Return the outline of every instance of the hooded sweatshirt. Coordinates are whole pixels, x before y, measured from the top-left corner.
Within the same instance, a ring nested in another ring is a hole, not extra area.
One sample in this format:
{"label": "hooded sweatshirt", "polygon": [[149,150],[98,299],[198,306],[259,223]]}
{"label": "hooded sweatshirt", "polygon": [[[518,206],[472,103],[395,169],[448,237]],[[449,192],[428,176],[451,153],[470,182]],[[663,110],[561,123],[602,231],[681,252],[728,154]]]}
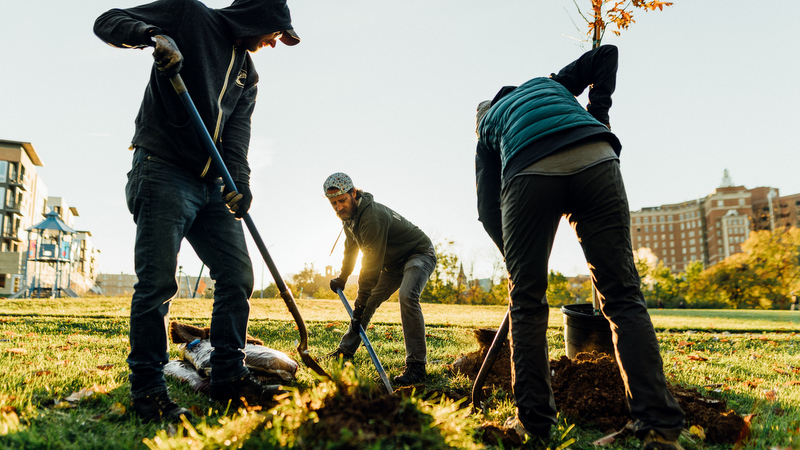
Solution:
{"label": "hooded sweatshirt", "polygon": [[[237,38],[267,34],[292,28],[289,10],[284,0],[235,0],[231,6],[220,9],[212,9],[195,0],[159,0],[152,3],[127,9],[111,9],[97,18],[94,27],[95,34],[110,45],[118,47],[143,48],[152,45],[151,37],[158,34],[171,36],[183,56],[183,65],[180,73],[203,121],[235,183],[249,183],[250,170],[247,159],[251,127],[250,119],[255,105],[258,75],[247,51],[234,45]],[[200,178],[210,180],[218,177],[196,131],[192,126],[186,111],[168,78],[161,76],[154,63],[136,121],[132,147],[142,147],[169,163],[183,167]]]}
{"label": "hooded sweatshirt", "polygon": [[346,237],[344,255],[340,277],[346,280],[352,273],[359,249],[363,252],[362,265],[358,282],[358,301],[365,303],[377,283],[382,270],[396,271],[401,270],[410,256],[428,251],[432,248],[432,243],[423,231],[391,209],[374,201],[372,194],[364,192],[361,196],[354,218],[349,221],[343,221]]}

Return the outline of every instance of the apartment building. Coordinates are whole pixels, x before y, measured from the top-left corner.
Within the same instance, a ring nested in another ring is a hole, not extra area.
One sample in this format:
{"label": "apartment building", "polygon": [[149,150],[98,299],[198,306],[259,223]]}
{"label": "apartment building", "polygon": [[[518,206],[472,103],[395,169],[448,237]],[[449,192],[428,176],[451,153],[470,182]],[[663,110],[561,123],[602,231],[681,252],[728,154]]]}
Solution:
{"label": "apartment building", "polygon": [[51,291],[56,278],[60,279],[60,288],[68,289],[74,294],[81,295],[92,288],[98,267],[97,257],[99,252],[91,243],[91,232],[79,230],[63,241],[70,243],[63,253],[67,257],[61,258],[65,264],[59,269],[64,272],[62,277],[56,277],[53,265],[43,261],[37,261],[42,255],[39,247],[42,242],[31,228],[43,222],[51,209],[58,214],[58,218],[71,229],[78,214],[77,209],[69,207],[61,197],[49,197],[46,186],[37,173],[36,168],[44,166],[32,143],[0,139],[0,228],[2,232],[2,242],[0,246],[0,297],[26,295],[35,278],[39,286],[49,282]]}
{"label": "apartment building", "polygon": [[800,193],[781,198],[778,189],[770,187],[759,187],[751,189],[733,184],[726,169],[720,186],[704,198],[678,203],[645,208],[631,212],[631,237],[634,250],[648,247],[661,262],[675,272],[684,271],[687,265],[694,261],[702,261],[706,267],[742,251],[741,244],[748,238],[751,231],[794,226],[800,226],[798,211],[800,207]]}

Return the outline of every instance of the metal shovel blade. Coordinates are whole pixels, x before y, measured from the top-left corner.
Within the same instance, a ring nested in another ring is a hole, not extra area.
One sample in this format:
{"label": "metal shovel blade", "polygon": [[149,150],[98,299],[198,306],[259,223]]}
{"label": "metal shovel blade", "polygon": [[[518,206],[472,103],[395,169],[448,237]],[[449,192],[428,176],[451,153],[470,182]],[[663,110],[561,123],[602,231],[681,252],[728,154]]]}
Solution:
{"label": "metal shovel blade", "polygon": [[481,407],[482,395],[482,391],[485,381],[495,362],[499,352],[507,337],[509,329],[509,323],[510,317],[508,310],[504,317],[500,327],[496,333],[494,338],[474,382],[471,396],[473,408],[477,410]]}

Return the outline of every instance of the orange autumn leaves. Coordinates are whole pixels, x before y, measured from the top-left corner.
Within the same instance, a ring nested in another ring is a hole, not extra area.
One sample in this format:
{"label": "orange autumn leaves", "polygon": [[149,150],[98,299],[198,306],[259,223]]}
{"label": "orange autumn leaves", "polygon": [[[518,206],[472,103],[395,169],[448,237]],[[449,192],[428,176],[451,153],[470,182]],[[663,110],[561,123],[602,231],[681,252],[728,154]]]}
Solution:
{"label": "orange autumn leaves", "polygon": [[[630,6],[648,11],[657,9],[662,12],[664,6],[671,6],[673,2],[659,1],[634,0],[628,1],[598,0],[591,0],[592,4],[592,15],[593,20],[587,20],[589,29],[588,35],[598,36],[604,32],[606,27],[610,24],[615,24],[617,29],[611,31],[616,35],[620,36],[620,31],[628,28],[630,24],[635,23],[632,12],[628,9]],[[606,8],[605,15],[602,11],[604,5],[612,5]]]}

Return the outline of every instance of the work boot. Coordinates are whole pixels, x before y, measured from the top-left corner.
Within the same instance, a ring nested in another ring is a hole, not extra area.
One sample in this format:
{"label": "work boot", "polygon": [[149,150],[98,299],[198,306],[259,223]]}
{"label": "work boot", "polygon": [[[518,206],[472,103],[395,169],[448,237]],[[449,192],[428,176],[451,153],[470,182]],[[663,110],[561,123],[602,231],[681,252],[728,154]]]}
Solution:
{"label": "work boot", "polygon": [[508,418],[504,424],[505,428],[514,430],[520,438],[523,443],[527,442],[530,440],[535,440],[532,442],[547,442],[549,438],[549,432],[543,431],[539,434],[534,434],[528,431],[516,415]]}
{"label": "work boot", "polygon": [[190,421],[194,418],[192,413],[187,409],[179,406],[171,400],[167,391],[163,391],[156,394],[141,398],[136,398],[132,400],[132,410],[143,420],[149,422],[158,422],[163,421],[173,423],[181,422],[181,415]]}
{"label": "work boot", "polygon": [[654,430],[649,430],[643,439],[644,447],[645,450],[683,450],[677,439],[675,440],[669,440],[663,437],[657,432]]}
{"label": "work boot", "polygon": [[395,377],[394,380],[395,384],[399,386],[405,386],[417,384],[424,382],[426,376],[425,363],[407,363],[404,370],[403,374]]}
{"label": "work boot", "polygon": [[324,356],[324,359],[331,359],[335,361],[340,359],[345,360],[351,360],[354,358],[354,354],[350,353],[346,351],[340,347],[337,347],[337,349],[328,354]]}
{"label": "work boot", "polygon": [[285,392],[280,385],[263,385],[254,378],[252,374],[248,374],[238,380],[222,384],[211,384],[210,391],[210,400],[224,404],[230,402],[234,406],[264,406],[274,401],[274,396],[278,395]]}

